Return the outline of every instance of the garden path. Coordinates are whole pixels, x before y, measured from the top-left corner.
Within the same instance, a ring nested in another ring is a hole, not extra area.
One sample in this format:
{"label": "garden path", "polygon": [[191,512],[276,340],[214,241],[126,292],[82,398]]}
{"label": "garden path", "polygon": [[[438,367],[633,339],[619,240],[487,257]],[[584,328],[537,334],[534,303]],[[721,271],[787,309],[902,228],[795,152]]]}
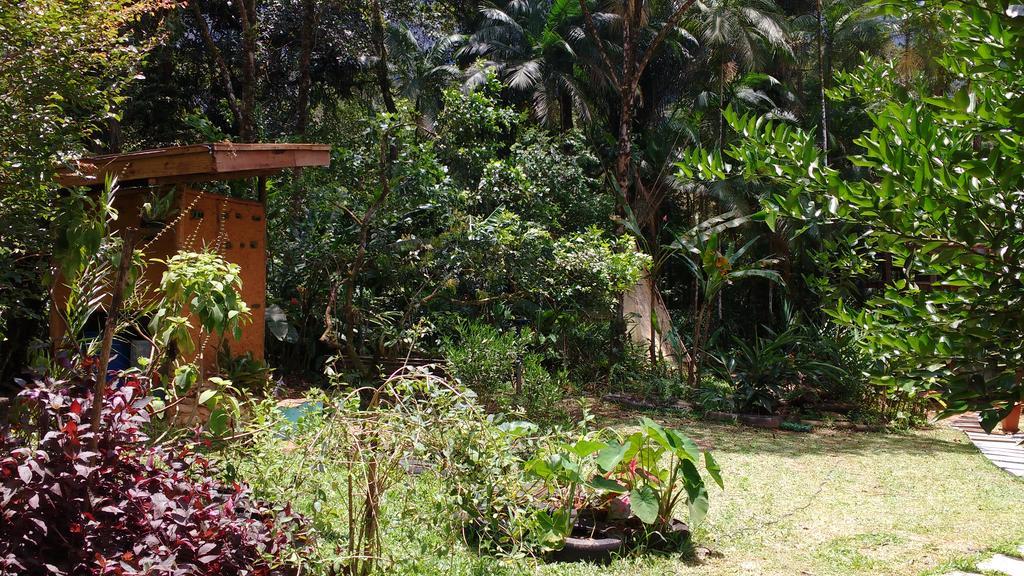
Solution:
{"label": "garden path", "polygon": [[[976,447],[991,461],[1000,468],[1018,477],[1024,477],[1024,434],[988,434],[981,428],[977,413],[966,413],[951,421],[951,426],[964,432]],[[975,569],[988,573],[1001,573],[1010,576],[1024,576],[1024,560],[1001,554],[995,554],[994,556],[977,564]],[[942,576],[981,576],[972,572],[955,571]],[[1017,549],[1018,554],[1024,558],[1024,544]]]}
{"label": "garden path", "polygon": [[[981,427],[976,413],[966,413],[956,418],[950,423],[953,427],[963,431],[977,448],[991,461],[1000,468],[1018,477],[1024,478],[1024,433],[1010,434],[988,434]],[[1024,571],[1019,573],[1024,576]]]}
{"label": "garden path", "polygon": [[[1009,576],[1024,576],[1024,560],[1000,554],[997,554],[990,558],[977,564],[976,569],[986,573],[994,573],[1005,574]],[[954,571],[941,576],[982,576],[972,572]],[[1019,555],[1024,556],[1024,544],[1016,549]]]}

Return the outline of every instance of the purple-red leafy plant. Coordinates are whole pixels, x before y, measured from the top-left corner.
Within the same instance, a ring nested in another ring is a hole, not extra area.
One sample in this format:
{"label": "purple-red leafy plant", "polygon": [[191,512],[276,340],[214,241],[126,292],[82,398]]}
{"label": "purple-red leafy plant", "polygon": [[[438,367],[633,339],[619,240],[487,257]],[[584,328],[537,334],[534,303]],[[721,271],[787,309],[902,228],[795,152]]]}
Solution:
{"label": "purple-red leafy plant", "polygon": [[8,426],[0,432],[0,573],[75,575],[294,575],[296,567],[287,561],[293,551],[306,544],[304,521],[286,506],[282,511],[249,497],[246,487],[215,482],[207,460],[184,445],[147,446],[143,427],[148,421],[147,402],[141,383],[128,378],[119,389],[106,390],[96,453],[89,449],[93,435],[88,416],[92,402],[91,381],[37,383],[20,394],[23,404],[34,416],[35,425]]}

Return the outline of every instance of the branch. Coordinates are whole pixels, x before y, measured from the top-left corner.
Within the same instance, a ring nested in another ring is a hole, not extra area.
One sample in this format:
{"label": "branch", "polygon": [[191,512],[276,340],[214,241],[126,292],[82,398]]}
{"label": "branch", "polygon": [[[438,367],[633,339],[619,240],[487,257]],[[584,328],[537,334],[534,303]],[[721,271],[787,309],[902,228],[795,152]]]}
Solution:
{"label": "branch", "polygon": [[122,240],[119,263],[111,292],[111,301],[104,326],[101,349],[96,377],[95,388],[91,410],[91,422],[90,431],[92,435],[90,443],[92,451],[97,452],[102,421],[102,410],[105,400],[104,396],[107,380],[107,371],[112,350],[112,343],[124,300],[124,294],[127,288],[126,281],[132,264],[135,242],[135,231],[129,228]]}
{"label": "branch", "polygon": [[591,37],[591,40],[595,45],[603,62],[612,78],[614,84],[619,84],[619,78],[614,67],[613,67],[602,42],[599,36],[590,11],[586,4],[586,0],[578,0],[584,15],[586,34]]}
{"label": "branch", "polygon": [[638,83],[640,78],[645,68],[649,63],[658,48],[668,35],[678,24],[685,12],[691,7],[695,0],[686,0],[667,20],[645,52],[633,80],[634,88]]}
{"label": "branch", "polygon": [[202,37],[207,48],[213,57],[219,71],[226,93],[228,104],[236,123],[241,131],[244,124],[242,113],[232,83],[230,71],[222,54],[213,39],[209,26],[196,0],[191,0],[188,4],[194,15]]}

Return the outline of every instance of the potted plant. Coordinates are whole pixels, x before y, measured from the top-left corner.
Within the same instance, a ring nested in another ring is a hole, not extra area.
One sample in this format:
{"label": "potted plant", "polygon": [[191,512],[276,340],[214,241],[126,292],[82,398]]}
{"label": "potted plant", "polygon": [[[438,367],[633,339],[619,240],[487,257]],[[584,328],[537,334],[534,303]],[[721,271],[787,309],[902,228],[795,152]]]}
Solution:
{"label": "potted plant", "polygon": [[1020,431],[1019,424],[1022,406],[1021,402],[1016,402],[1010,412],[1003,419],[1000,424],[1000,427],[1003,432],[1009,434],[1015,434]]}
{"label": "potted plant", "polygon": [[645,417],[640,422],[640,430],[627,435],[618,435],[608,442],[585,438],[572,445],[562,445],[557,453],[527,462],[527,475],[543,481],[553,496],[553,504],[549,509],[537,511],[535,531],[539,542],[558,560],[604,560],[628,547],[643,546],[658,548],[676,548],[689,537],[689,526],[673,517],[677,505],[686,504],[691,525],[699,523],[707,513],[709,503],[706,487],[698,466],[702,465],[716,483],[723,487],[720,468],[710,453],[701,451],[693,441],[676,431],[666,428]]}

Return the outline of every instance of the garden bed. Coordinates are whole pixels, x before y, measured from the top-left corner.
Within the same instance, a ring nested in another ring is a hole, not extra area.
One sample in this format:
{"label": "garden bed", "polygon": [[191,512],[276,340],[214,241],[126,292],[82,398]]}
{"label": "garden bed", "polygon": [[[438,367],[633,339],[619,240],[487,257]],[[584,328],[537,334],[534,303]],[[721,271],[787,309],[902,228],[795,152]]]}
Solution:
{"label": "garden bed", "polygon": [[682,400],[675,400],[663,402],[658,402],[649,400],[642,397],[621,393],[609,393],[602,398],[606,401],[611,402],[619,405],[642,410],[658,410],[684,412],[692,412],[692,405]]}
{"label": "garden bed", "polygon": [[658,533],[648,534],[641,522],[634,517],[624,521],[611,522],[599,511],[585,510],[580,513],[575,524],[572,535],[566,538],[565,544],[561,549],[551,553],[549,559],[556,562],[577,562],[608,563],[615,557],[642,543],[649,549],[660,550],[677,549],[690,538],[690,530],[687,524],[678,520],[673,520],[670,533],[666,535]]}
{"label": "garden bed", "polygon": [[733,422],[756,428],[778,429],[784,420],[782,416],[774,415],[762,415],[711,411],[704,414],[704,419],[721,422]]}
{"label": "garden bed", "polygon": [[[778,429],[782,426],[783,422],[790,422],[780,415],[769,416],[763,415],[722,412],[716,410],[704,413],[703,418],[710,421],[738,423],[755,428]],[[880,432],[885,430],[884,426],[878,425],[857,423],[846,420],[821,420],[797,418],[790,420],[795,423],[809,426],[814,429],[830,428],[837,430],[844,430],[862,432]]]}

